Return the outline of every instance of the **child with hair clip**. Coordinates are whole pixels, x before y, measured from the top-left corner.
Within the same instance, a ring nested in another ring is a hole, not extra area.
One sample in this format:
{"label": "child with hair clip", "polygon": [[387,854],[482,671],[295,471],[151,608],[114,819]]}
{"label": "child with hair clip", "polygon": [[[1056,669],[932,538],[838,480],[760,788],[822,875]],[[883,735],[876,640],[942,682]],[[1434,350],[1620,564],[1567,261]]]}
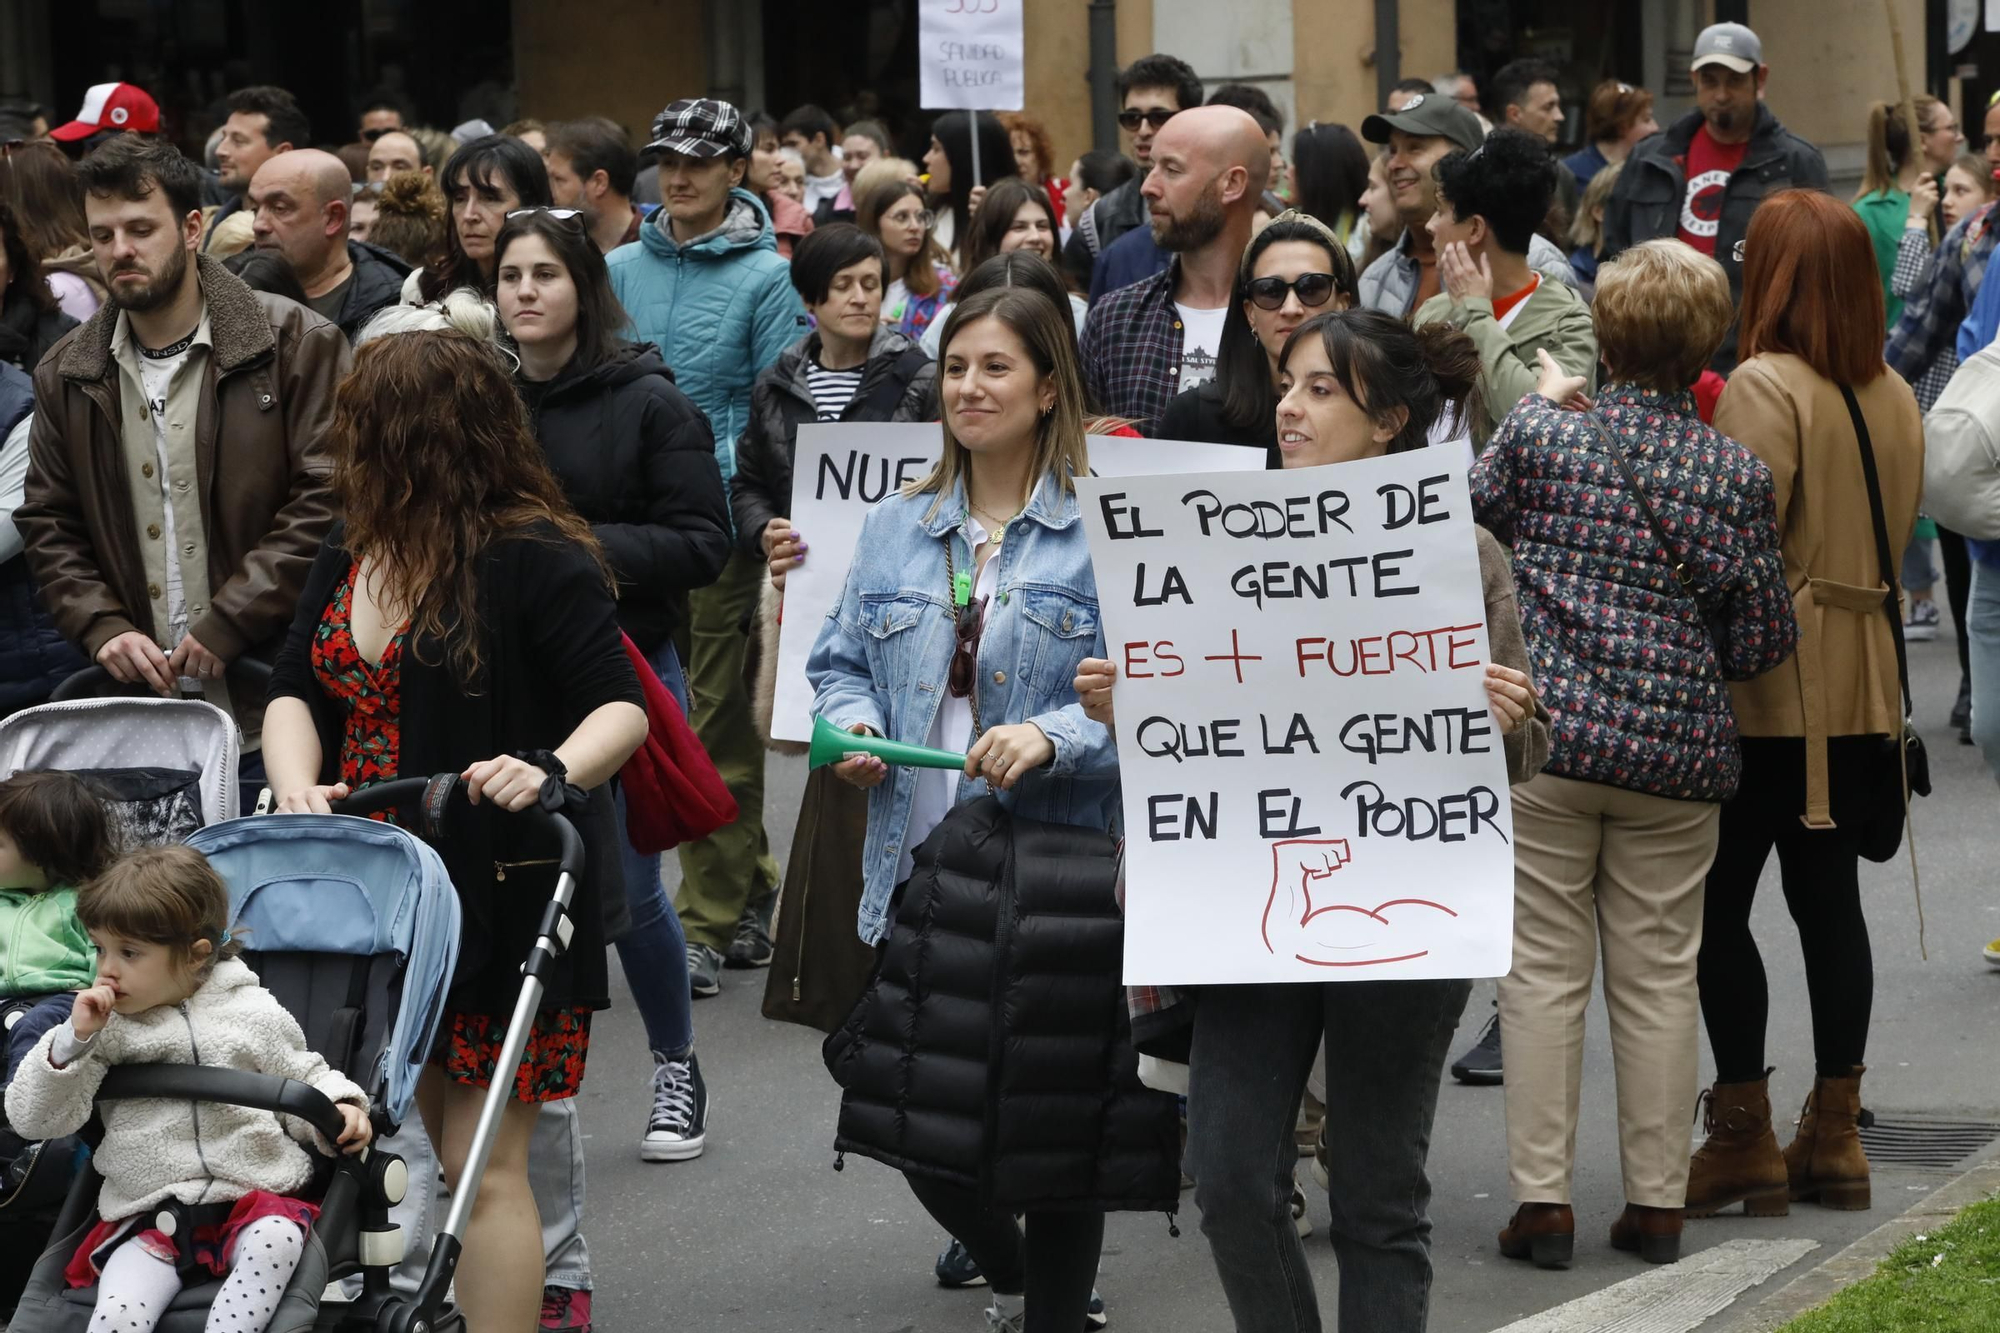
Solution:
{"label": "child with hair clip", "polygon": [[[115,1064],[155,1062],[247,1070],[305,1081],[336,1103],[345,1123],[338,1148],[357,1154],[372,1140],[366,1092],[310,1050],[297,1023],[240,959],[228,925],[228,895],[223,881],[201,854],[182,845],[141,850],[121,859],[79,892],[76,911],[97,952],[95,983],[75,996],[69,1020],[47,1032],[21,1063],[4,1103],[18,1132],[46,1138],[74,1132],[88,1120],[105,1073]],[[99,1287],[89,1333],[149,1333],[183,1285],[183,1274],[225,1277],[205,1326],[208,1333],[261,1333],[303,1254],[304,1237],[319,1209],[294,1195],[311,1181],[315,1165],[303,1144],[334,1150],[315,1129],[291,1117],[222,1103],[132,1098],[103,1106],[104,1137],[94,1160],[103,1181],[98,1207],[102,1221],[88,1233],[65,1274],[71,1288]],[[168,1233],[154,1225],[154,1208],[233,1204],[225,1216],[194,1216]]]}
{"label": "child with hair clip", "polygon": [[5,1035],[5,1075],[7,1080],[43,1033],[62,1022],[72,1010],[74,993],[92,986],[97,974],[93,947],[76,916],[77,889],[109,866],[114,849],[104,808],[86,785],[72,774],[29,770],[0,781],[0,971],[0,1001],[10,1010],[21,1009]]}

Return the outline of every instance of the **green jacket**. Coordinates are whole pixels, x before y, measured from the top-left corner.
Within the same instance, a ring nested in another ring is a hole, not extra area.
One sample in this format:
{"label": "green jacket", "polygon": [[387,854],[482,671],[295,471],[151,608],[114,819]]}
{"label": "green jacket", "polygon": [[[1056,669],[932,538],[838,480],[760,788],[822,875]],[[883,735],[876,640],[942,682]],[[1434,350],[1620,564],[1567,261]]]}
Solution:
{"label": "green jacket", "polygon": [[1544,278],[1525,301],[1510,326],[1503,329],[1496,319],[1490,298],[1474,298],[1458,304],[1446,292],[1429,299],[1417,310],[1413,323],[1418,328],[1443,321],[1463,330],[1478,346],[1482,368],[1479,399],[1484,412],[1473,412],[1471,435],[1480,448],[1521,399],[1534,391],[1542,376],[1536,352],[1544,347],[1566,372],[1586,378],[1586,391],[1594,389],[1597,364],[1597,346],[1590,308],[1570,286]]}
{"label": "green jacket", "polygon": [[97,976],[94,947],[76,916],[76,889],[59,886],[40,892],[15,889],[0,890],[0,985],[0,996],[7,998],[46,995],[89,988]]}
{"label": "green jacket", "polygon": [[1901,237],[1908,219],[1910,198],[1908,193],[1899,189],[1873,192],[1857,200],[1851,205],[1867,226],[1875,252],[1887,309],[1887,327],[1894,329],[1904,302],[1893,293],[1893,278]]}

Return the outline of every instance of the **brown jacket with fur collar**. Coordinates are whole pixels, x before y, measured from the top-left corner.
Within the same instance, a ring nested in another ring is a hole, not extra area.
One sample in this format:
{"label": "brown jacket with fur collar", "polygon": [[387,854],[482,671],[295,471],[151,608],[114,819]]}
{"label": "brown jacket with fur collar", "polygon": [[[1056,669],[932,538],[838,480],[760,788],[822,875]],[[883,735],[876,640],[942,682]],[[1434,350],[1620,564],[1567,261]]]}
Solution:
{"label": "brown jacket with fur collar", "polygon": [[[193,637],[227,662],[253,650],[274,651],[289,626],[302,584],[333,517],[326,440],[336,387],[352,364],[341,330],[299,304],[253,291],[208,255],[196,259],[212,337],[196,427],[197,481],[207,543],[208,607],[188,628]],[[119,310],[108,302],[93,318],[56,344],[35,374],[37,404],[23,504],[14,514],[34,573],[60,632],[92,658],[116,635],[136,630],[157,638],[126,470],[151,460],[128,457],[121,429],[120,376],[110,348]]]}

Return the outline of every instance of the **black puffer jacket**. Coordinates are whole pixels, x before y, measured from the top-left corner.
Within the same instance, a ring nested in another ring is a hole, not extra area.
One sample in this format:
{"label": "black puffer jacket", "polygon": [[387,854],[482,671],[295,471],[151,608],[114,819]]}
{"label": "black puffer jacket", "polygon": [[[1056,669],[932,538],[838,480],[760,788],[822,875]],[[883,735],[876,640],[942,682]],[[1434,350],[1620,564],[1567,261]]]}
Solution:
{"label": "black puffer jacket", "polygon": [[77,326],[76,320],[56,307],[42,308],[26,296],[17,286],[12,289],[0,289],[0,363],[12,365],[29,374],[34,372],[42,358],[64,335]]}
{"label": "black puffer jacket", "polygon": [[568,499],[593,527],[619,582],[618,622],[642,652],[652,655],[677,626],[687,591],[709,585],[719,576],[728,556],[727,507],[707,419],[675,385],[672,374],[651,344],[625,344],[615,356],[587,371],[572,364],[546,385],[524,384],[534,430]]}
{"label": "black puffer jacket", "polygon": [[909,1172],[977,1189],[984,1203],[1009,1210],[1173,1211],[1178,1205],[1178,1117],[1175,1099],[1139,1084],[1121,984],[1123,921],[1114,896],[1114,839],[1110,834],[1009,816],[990,795],[957,808],[917,849],[912,877],[902,888],[875,978],[847,1024],[824,1043],[827,1067],[844,1090],[835,1146]]}
{"label": "black puffer jacket", "polygon": [[[821,344],[817,331],[786,348],[754,384],[749,424],[738,444],[730,491],[738,544],[751,555],[762,557],[761,535],[770,518],[791,516],[793,473],[798,428],[819,419],[806,373]],[[840,417],[841,421],[921,422],[937,419],[936,365],[913,341],[884,325],[873,336],[861,386]]]}
{"label": "black puffer jacket", "polygon": [[363,242],[350,239],[347,244],[349,258],[354,270],[337,323],[352,345],[366,321],[385,307],[399,303],[402,285],[412,270],[410,263],[391,251]]}

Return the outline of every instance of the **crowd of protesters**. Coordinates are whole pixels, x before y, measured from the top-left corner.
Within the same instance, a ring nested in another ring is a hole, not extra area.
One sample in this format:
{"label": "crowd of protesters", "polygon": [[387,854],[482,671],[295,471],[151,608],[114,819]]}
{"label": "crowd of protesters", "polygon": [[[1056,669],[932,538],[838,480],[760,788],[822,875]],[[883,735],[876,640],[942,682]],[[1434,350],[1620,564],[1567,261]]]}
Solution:
{"label": "crowd of protesters", "polygon": [[[385,97],[332,137],[277,86],[236,90],[200,162],[165,141],[153,99],[123,82],[91,88],[78,118],[7,143],[0,166],[0,711],[32,706],[84,662],[159,692],[200,692],[241,727],[246,791],[301,812],[398,773],[459,766],[528,736],[485,780],[606,786],[638,694],[602,648],[612,628],[685,711],[740,814],[679,854],[678,898],[624,833],[622,790],[590,807],[590,920],[537,1022],[458,1276],[474,1328],[592,1326],[576,1096],[614,945],[653,1055],[642,1160],[688,1162],[714,1133],[693,1001],[771,961],[788,929],[803,960],[766,1009],[829,1029],[843,1149],[894,1164],[941,1230],[938,1282],[990,1288],[989,1328],[1072,1331],[1110,1318],[1095,1279],[1106,1210],[1196,1207],[1238,1329],[1319,1329],[1302,1247],[1305,1177],[1332,1191],[1341,1326],[1421,1330],[1432,1284],[1425,1155],[1467,980],[1210,987],[1169,1015],[1122,997],[1111,848],[1119,820],[1115,693],[1075,491],[1089,433],[1195,440],[1260,449],[1272,470],[1440,447],[1468,465],[1492,653],[1486,692],[1514,786],[1513,964],[1478,1043],[1448,1066],[1463,1083],[1504,1083],[1512,1202],[1498,1251],[1549,1268],[1570,1264],[1584,1018],[1601,958],[1626,1204],[1607,1241],[1656,1264],[1678,1259],[1686,1218],[1871,1204],[1858,1131],[1874,975],[1857,864],[1895,854],[1914,768],[1905,645],[1940,634],[1938,551],[1962,676],[1951,727],[2000,767],[2000,408],[2000,289],[1989,290],[2000,105],[1975,156],[1944,102],[1876,103],[1858,197],[1835,201],[1820,152],[1784,127],[1758,35],[1720,22],[1692,46],[1693,110],[1662,126],[1650,91],[1614,79],[1581,91],[1540,60],[1404,83],[1358,126],[1286,120],[1256,87],[1206,88],[1187,61],[1154,53],[1118,73],[1120,151],[1063,155],[1033,113],[942,115],[915,137],[804,104],[780,118],[711,98],[672,99],[639,137],[605,117],[433,130]],[[854,756],[811,776],[789,867],[774,859],[763,795],[785,575],[812,556],[792,517],[798,428],[816,422],[940,422],[941,461],[875,509],[807,667],[817,714],[851,732],[969,752],[962,776]],[[506,980],[491,968],[456,991],[444,1078],[394,1144],[418,1167],[412,1226],[456,1172]],[[1812,1050],[1770,1051],[1754,892],[1774,850],[1810,984]],[[1001,876],[1044,942],[936,945]],[[487,896],[478,927],[501,941],[532,933],[532,891]],[[1021,1053],[1009,1086],[1083,1088],[1081,1099],[960,1086],[1001,1045]],[[1810,1089],[1788,1145],[1773,1118],[1773,1070]],[[1080,895],[1061,911],[1015,873],[1016,848]],[[1034,1027],[1057,988],[1089,1058]],[[1008,816],[1066,826],[1033,847]],[[1567,154],[1564,92],[1586,94]],[[1697,1065],[1704,1022],[1716,1065],[1705,1091]],[[526,700],[556,665],[559,695]]]}

